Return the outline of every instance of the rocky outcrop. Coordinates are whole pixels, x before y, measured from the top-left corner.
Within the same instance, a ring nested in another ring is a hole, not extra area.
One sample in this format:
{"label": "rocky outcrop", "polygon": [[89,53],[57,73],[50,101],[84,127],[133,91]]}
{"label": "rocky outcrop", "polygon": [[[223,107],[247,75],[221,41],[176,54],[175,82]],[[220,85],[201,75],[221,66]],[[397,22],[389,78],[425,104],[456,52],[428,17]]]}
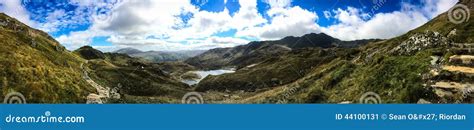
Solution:
{"label": "rocky outcrop", "polygon": [[448,44],[448,39],[440,34],[440,33],[432,31],[426,31],[423,33],[417,33],[410,37],[392,50],[391,52],[394,54],[399,55],[412,55],[418,52],[426,49],[440,47],[449,45]]}
{"label": "rocky outcrop", "polygon": [[90,78],[83,64],[81,64],[81,68],[83,69],[83,79],[90,85],[95,88],[98,94],[92,93],[87,96],[87,100],[86,103],[89,104],[101,104],[106,103],[108,99],[120,99],[120,94],[118,93],[118,89],[116,88],[111,89],[107,87],[102,87],[102,86],[98,84]]}
{"label": "rocky outcrop", "polygon": [[452,48],[450,48],[451,52],[455,54],[451,56],[450,55],[448,61],[438,62],[432,62],[432,68],[429,75],[426,77],[430,77],[427,83],[432,88],[435,93],[440,99],[437,103],[470,103],[474,102],[474,67],[473,63],[474,55],[468,55],[461,51],[452,51],[457,50],[467,49],[463,47],[474,45],[473,43],[463,44],[463,46],[455,45],[458,43],[451,43]]}

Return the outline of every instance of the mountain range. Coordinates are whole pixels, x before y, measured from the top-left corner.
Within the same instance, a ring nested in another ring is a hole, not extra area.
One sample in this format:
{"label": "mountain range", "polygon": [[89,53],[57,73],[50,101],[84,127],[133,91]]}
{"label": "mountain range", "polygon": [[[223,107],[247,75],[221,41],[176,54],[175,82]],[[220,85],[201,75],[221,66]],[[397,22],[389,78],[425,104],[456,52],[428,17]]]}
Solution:
{"label": "mountain range", "polygon": [[148,51],[144,52],[134,48],[124,48],[114,51],[116,53],[127,54],[133,57],[137,57],[142,58],[153,62],[160,63],[158,62],[177,61],[182,61],[191,57],[193,57],[200,54],[204,52],[206,50],[197,50],[177,51]]}
{"label": "mountain range", "polygon": [[191,65],[205,69],[215,69],[225,67],[233,67],[240,68],[257,63],[269,57],[277,57],[282,55],[295,49],[306,48],[352,48],[364,45],[370,42],[381,41],[376,39],[365,40],[349,41],[342,41],[338,39],[332,37],[323,33],[317,34],[311,33],[298,37],[294,37],[292,36],[286,37],[280,40],[268,41],[257,41],[251,42],[245,45],[242,45],[230,48],[222,48],[212,49],[204,53],[194,57],[187,59],[185,62]]}

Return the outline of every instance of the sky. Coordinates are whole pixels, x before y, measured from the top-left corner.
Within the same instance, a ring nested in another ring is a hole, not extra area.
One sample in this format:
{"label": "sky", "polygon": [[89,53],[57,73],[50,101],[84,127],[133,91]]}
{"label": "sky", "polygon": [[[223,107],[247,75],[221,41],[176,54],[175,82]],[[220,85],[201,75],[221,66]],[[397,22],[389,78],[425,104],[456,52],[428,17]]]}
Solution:
{"label": "sky", "polygon": [[424,24],[441,13],[445,12],[455,4],[458,0],[0,0],[0,11],[23,22],[31,27],[47,32],[68,49],[73,50],[85,45],[89,45],[103,51],[112,51],[122,48],[131,47],[146,51],[153,50],[160,51],[201,50],[222,47],[230,47],[245,44],[251,41],[275,40],[290,36],[300,36],[310,33],[324,33],[342,40],[351,40],[376,38],[385,39],[398,36]]}

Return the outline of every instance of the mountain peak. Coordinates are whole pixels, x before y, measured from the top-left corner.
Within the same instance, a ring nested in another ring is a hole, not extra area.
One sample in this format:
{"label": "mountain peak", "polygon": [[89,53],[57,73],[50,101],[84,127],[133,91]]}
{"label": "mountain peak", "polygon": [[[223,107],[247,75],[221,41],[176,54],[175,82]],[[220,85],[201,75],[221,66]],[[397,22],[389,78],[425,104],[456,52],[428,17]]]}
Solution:
{"label": "mountain peak", "polygon": [[289,36],[284,38],[280,40],[275,41],[276,43],[277,44],[284,45],[291,48],[297,48],[314,47],[318,47],[327,48],[332,47],[332,44],[336,42],[340,42],[340,40],[332,37],[324,33],[308,33],[310,34],[306,34],[300,37]]}
{"label": "mountain peak", "polygon": [[105,57],[104,53],[90,46],[84,46],[80,48],[74,51],[74,52],[78,54],[83,58],[88,60],[93,59],[104,59]]}
{"label": "mountain peak", "polygon": [[315,37],[324,38],[335,39],[337,38],[334,38],[331,36],[324,33],[308,33],[310,34],[306,34],[301,37]]}

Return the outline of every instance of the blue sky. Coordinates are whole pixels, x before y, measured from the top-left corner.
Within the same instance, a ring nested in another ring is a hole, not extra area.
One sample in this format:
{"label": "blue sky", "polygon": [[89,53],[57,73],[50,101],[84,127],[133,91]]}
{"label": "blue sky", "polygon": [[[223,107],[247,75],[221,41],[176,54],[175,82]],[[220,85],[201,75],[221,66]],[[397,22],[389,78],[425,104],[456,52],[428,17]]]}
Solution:
{"label": "blue sky", "polygon": [[81,46],[90,45],[104,51],[111,51],[126,47],[132,47],[144,50],[159,50],[164,51],[206,49],[221,47],[230,47],[243,44],[256,40],[273,40],[282,38],[286,36],[299,36],[309,33],[325,33],[343,40],[351,40],[373,38],[390,38],[400,35],[425,23],[439,14],[446,11],[455,4],[457,0],[239,0],[97,0],[7,0],[0,2],[0,11],[8,14],[31,26],[47,32],[70,50],[76,49]]}

